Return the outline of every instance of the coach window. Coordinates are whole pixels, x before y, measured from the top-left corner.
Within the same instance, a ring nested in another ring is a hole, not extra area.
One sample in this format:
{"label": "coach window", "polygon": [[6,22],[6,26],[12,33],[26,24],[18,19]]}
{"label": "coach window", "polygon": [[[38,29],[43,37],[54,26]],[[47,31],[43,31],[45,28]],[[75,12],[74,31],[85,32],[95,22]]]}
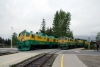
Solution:
{"label": "coach window", "polygon": [[49,38],[47,38],[47,41],[49,41]]}
{"label": "coach window", "polygon": [[26,33],[22,33],[22,36],[26,35],[24,34]]}
{"label": "coach window", "polygon": [[26,37],[29,37],[30,35],[31,34],[26,34]]}
{"label": "coach window", "polygon": [[55,39],[53,39],[54,41],[55,43]]}
{"label": "coach window", "polygon": [[37,37],[40,39],[42,39],[42,37],[40,36]]}
{"label": "coach window", "polygon": [[67,40],[67,38],[64,39]]}
{"label": "coach window", "polygon": [[34,38],[34,35],[32,35],[32,38]]}

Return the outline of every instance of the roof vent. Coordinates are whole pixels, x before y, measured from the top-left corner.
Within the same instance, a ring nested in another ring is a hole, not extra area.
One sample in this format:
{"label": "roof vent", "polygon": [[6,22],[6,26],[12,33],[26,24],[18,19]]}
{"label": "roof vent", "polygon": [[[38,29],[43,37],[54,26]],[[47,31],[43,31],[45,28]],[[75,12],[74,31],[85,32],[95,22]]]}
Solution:
{"label": "roof vent", "polygon": [[38,34],[38,32],[35,33]]}
{"label": "roof vent", "polygon": [[32,33],[33,33],[33,31],[29,31]]}

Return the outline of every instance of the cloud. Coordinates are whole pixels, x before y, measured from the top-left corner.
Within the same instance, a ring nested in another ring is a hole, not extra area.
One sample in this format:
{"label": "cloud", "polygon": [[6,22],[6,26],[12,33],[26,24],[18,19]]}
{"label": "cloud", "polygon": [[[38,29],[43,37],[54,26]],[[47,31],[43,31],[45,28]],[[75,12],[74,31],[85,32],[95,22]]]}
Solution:
{"label": "cloud", "polygon": [[46,26],[48,27],[52,26],[54,15],[56,12],[56,11],[61,9],[65,11],[66,12],[70,12],[71,14],[71,23],[70,27],[73,32],[73,33],[76,37],[76,35],[82,35],[80,36],[86,35],[88,36],[93,35],[95,36],[98,31],[99,33],[100,25],[99,27],[100,23],[100,18],[99,20],[100,12],[99,14],[100,8],[99,10],[100,6],[100,3],[99,5],[100,1],[98,0],[4,0],[0,1],[0,36],[7,38],[5,37],[11,37],[12,31],[11,27],[13,27],[13,31],[17,33],[17,34],[25,29],[29,31],[33,31],[34,33],[38,31],[39,31],[41,23],[43,18],[46,20]]}

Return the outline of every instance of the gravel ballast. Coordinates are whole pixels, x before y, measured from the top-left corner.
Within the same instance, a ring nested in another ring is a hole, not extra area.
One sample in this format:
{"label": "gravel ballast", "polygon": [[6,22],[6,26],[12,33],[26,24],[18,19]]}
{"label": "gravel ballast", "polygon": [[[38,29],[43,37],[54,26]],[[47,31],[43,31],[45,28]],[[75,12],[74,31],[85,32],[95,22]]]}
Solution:
{"label": "gravel ballast", "polygon": [[100,56],[92,55],[77,55],[80,60],[88,67],[100,67]]}

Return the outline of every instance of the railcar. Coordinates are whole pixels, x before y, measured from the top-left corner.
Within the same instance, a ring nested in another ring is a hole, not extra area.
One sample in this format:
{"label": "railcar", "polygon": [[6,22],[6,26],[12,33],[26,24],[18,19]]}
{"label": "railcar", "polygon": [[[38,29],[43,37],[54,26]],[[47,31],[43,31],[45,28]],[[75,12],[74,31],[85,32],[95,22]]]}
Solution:
{"label": "railcar", "polygon": [[48,43],[49,41],[49,48],[57,48],[58,46],[58,38],[56,38],[53,36],[48,36],[49,40]]}
{"label": "railcar", "polygon": [[77,47],[83,47],[83,45],[84,41],[81,39],[77,39]]}
{"label": "railcar", "polygon": [[69,49],[71,44],[70,41],[71,43],[71,39],[70,39],[66,37],[63,37],[59,38],[59,42],[58,40],[59,44],[59,48],[62,49]]}
{"label": "railcar", "polygon": [[68,49],[75,48],[84,47],[84,45],[87,45],[87,41],[86,40],[78,39],[73,39],[66,37],[61,37],[63,38],[59,38],[59,48],[62,49]]}
{"label": "railcar", "polygon": [[21,34],[20,32],[18,37],[17,40],[17,48],[20,50],[30,50],[35,49],[48,48],[54,48],[58,47],[58,39],[52,36],[47,36],[46,34],[40,33],[35,34],[31,31],[32,32],[28,32],[25,30],[21,32]]}

